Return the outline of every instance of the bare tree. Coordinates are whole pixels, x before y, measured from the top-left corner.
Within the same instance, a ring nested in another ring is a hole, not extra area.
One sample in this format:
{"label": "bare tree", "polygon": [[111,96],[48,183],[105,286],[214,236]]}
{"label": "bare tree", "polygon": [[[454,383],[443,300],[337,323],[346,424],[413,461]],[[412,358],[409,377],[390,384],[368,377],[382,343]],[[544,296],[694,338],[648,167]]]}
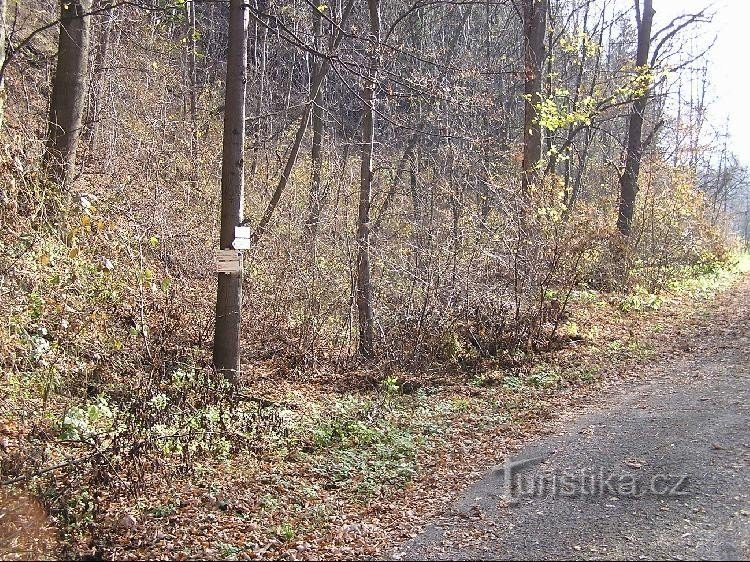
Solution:
{"label": "bare tree", "polygon": [[197,53],[196,40],[197,30],[196,25],[195,0],[189,0],[185,2],[186,18],[186,25],[187,67],[189,94],[190,112],[191,124],[192,128],[191,135],[191,156],[194,156],[197,142],[197,88],[196,61]]}
{"label": "bare tree", "polygon": [[276,187],[266,208],[252,236],[253,243],[257,243],[264,234],[284,192],[301,149],[304,138],[318,91],[321,89],[324,79],[332,67],[332,59],[345,35],[343,28],[351,13],[354,5],[354,0],[349,0],[342,12],[341,20],[338,25],[331,43],[330,52],[317,69],[313,82],[310,89],[312,98],[305,104],[295,137]]}
{"label": "bare tree", "polygon": [[375,93],[380,62],[380,0],[368,0],[369,23],[370,27],[369,44],[369,60],[363,88],[362,150],[361,157],[360,184],[356,240],[357,244],[357,269],[355,299],[358,313],[359,329],[359,353],[366,358],[372,357],[374,353],[374,333],[372,300],[373,294],[370,261],[370,215],[375,135]]}
{"label": "bare tree", "polygon": [[630,236],[631,231],[637,191],[637,185],[643,149],[642,133],[644,118],[648,101],[651,80],[648,60],[651,43],[651,29],[655,11],[652,6],[652,0],[643,0],[643,8],[641,9],[640,0],[635,0],[637,29],[638,33],[636,59],[636,70],[642,79],[636,83],[632,107],[628,120],[625,167],[620,177],[620,195],[617,225],[619,232],[624,236]]}
{"label": "bare tree", "polygon": [[90,17],[85,17],[91,6],[90,0],[61,0],[61,15],[57,62],[49,108],[49,122],[44,163],[50,178],[61,184],[68,184],[73,177],[77,149],[86,97],[86,85],[90,38]]}
{"label": "bare tree", "polygon": [[524,73],[524,101],[522,183],[524,193],[528,192],[530,186],[536,179],[538,175],[537,167],[542,155],[542,145],[541,126],[539,122],[536,107],[541,101],[543,63],[546,55],[545,42],[547,7],[547,0],[523,0]]}
{"label": "bare tree", "polygon": [[92,72],[92,83],[90,89],[89,101],[87,113],[87,139],[89,154],[93,156],[96,150],[97,138],[99,132],[107,70],[107,59],[110,46],[110,41],[115,15],[115,10],[112,6],[112,0],[99,0],[96,7],[100,10],[106,10],[99,28],[98,41]]}
{"label": "bare tree", "polygon": [[[5,0],[0,0],[0,68],[4,68],[6,53],[6,25],[5,21],[7,1]],[[6,93],[4,83],[4,76],[0,75],[0,128],[2,127],[4,115],[4,110]]]}
{"label": "bare tree", "polygon": [[[323,132],[323,83],[321,82],[317,90],[309,92],[313,100],[312,117],[312,129],[313,135],[311,152],[312,174],[312,182],[310,194],[308,225],[312,239],[316,236],[321,210],[323,193],[321,191],[322,152]],[[320,50],[321,46],[322,24],[322,7],[313,6],[313,24],[314,44],[315,50]],[[311,75],[311,89],[315,85],[318,73],[322,71],[322,63],[314,60],[312,64]]]}

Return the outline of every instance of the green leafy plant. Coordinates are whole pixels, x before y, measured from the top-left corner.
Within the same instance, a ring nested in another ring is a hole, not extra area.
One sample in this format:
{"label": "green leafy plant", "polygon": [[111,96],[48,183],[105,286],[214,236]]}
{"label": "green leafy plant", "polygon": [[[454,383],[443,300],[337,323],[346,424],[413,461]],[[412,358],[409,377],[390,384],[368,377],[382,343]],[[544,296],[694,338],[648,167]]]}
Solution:
{"label": "green leafy plant", "polygon": [[277,536],[281,539],[286,542],[290,542],[295,538],[296,534],[294,527],[289,523],[283,523],[278,527],[277,532]]}
{"label": "green leafy plant", "polygon": [[397,377],[390,375],[381,380],[381,387],[386,394],[391,395],[397,394],[400,390],[399,382]]}

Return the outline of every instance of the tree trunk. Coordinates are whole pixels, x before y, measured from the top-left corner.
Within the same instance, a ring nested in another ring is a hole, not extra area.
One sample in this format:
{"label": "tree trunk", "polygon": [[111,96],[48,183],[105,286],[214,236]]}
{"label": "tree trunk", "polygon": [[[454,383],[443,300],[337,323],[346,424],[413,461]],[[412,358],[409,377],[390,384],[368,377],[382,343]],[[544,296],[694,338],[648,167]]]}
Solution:
{"label": "tree trunk", "polygon": [[[318,75],[323,67],[314,54],[311,54],[309,82],[310,90],[310,97],[313,101],[312,114],[312,131],[313,135],[311,151],[311,182],[308,205],[308,216],[305,223],[307,240],[309,247],[309,291],[310,297],[309,302],[308,319],[305,324],[310,344],[310,357],[314,362],[315,354],[315,347],[318,335],[318,320],[320,313],[320,291],[318,285],[320,274],[320,268],[318,258],[317,236],[324,195],[322,188],[322,164],[323,120],[323,82],[317,90],[313,90]],[[312,8],[314,45],[316,51],[320,51],[322,44],[322,11],[315,4]]]}
{"label": "tree trunk", "polygon": [[[0,69],[4,68],[6,55],[6,25],[5,21],[7,1],[5,0],[0,0]],[[4,81],[4,75],[0,75],[0,128],[2,128],[4,117],[5,101],[6,95]]]}
{"label": "tree trunk", "polygon": [[[312,174],[312,182],[310,194],[309,211],[307,226],[312,240],[316,237],[322,205],[323,194],[321,190],[323,125],[323,83],[321,82],[320,87],[310,93],[313,100],[312,117],[312,129],[313,135],[311,152]],[[313,27],[316,49],[320,50],[322,30],[322,15],[319,8],[313,6]],[[314,61],[312,70],[311,89],[315,84],[318,74],[322,69],[322,63]]]}
{"label": "tree trunk", "polygon": [[356,237],[358,250],[356,288],[355,297],[358,314],[359,336],[359,353],[366,358],[374,356],[374,335],[372,299],[373,292],[371,280],[370,259],[370,214],[373,167],[375,122],[375,91],[378,78],[380,42],[380,0],[368,0],[368,6],[370,25],[370,46],[369,63],[363,89],[362,151],[361,160],[359,205],[358,210],[358,221]]}
{"label": "tree trunk", "polygon": [[524,60],[525,81],[524,86],[524,121],[523,142],[522,189],[524,194],[528,194],[530,186],[538,179],[538,164],[541,159],[542,151],[542,143],[541,126],[538,120],[536,105],[541,102],[542,75],[543,64],[546,55],[545,48],[545,39],[547,4],[547,0],[523,0]]}
{"label": "tree trunk", "polygon": [[[222,161],[220,249],[224,250],[231,249],[235,234],[235,227],[241,225],[243,218],[244,175],[245,102],[247,75],[247,38],[249,14],[248,5],[242,0],[230,0],[229,44],[226,83]],[[213,357],[213,364],[217,371],[236,383],[240,373],[240,322],[242,273],[218,273],[218,282]]]}
{"label": "tree trunk", "polygon": [[[555,34],[554,31],[554,17],[550,10],[548,14],[549,24],[549,30],[547,30],[545,25],[545,32],[547,36],[547,44],[545,53],[546,65],[544,93],[545,98],[549,99],[553,97],[553,65],[554,61],[553,52]],[[551,152],[555,139],[555,135],[554,131],[548,131],[545,140],[544,146],[548,154]],[[552,173],[557,173],[557,159],[550,156]],[[549,3],[546,8],[549,10]]]}
{"label": "tree trunk", "polygon": [[102,100],[104,93],[107,59],[111,33],[114,21],[115,12],[111,0],[101,0],[97,8],[109,8],[101,24],[99,39],[95,57],[92,79],[91,92],[89,98],[89,108],[87,113],[88,141],[89,158],[91,159],[95,153],[102,112]]}
{"label": "tree trunk", "polygon": [[[258,174],[258,166],[261,144],[261,136],[265,129],[264,124],[264,118],[261,113],[264,106],[265,96],[266,70],[268,55],[268,26],[260,26],[256,20],[253,49],[254,55],[255,78],[257,85],[257,95],[256,99],[255,112],[252,118],[253,122],[252,131],[252,156],[251,160],[250,173],[253,178]],[[258,13],[262,16],[264,15],[266,8],[265,2],[258,2],[257,7]]]}
{"label": "tree trunk", "polygon": [[50,101],[49,122],[44,164],[50,178],[62,185],[67,185],[72,179],[75,167],[76,151],[81,130],[83,110],[85,106],[87,69],[89,53],[90,17],[83,17],[90,10],[91,0],[61,0],[61,15],[57,62]]}
{"label": "tree trunk", "polygon": [[191,128],[191,141],[190,145],[191,153],[191,157],[194,157],[197,146],[197,86],[196,63],[196,34],[195,1],[189,0],[185,2],[187,30],[186,29],[187,41],[187,65],[189,93]]}
{"label": "tree trunk", "polygon": [[[634,98],[631,112],[629,117],[625,168],[620,178],[620,194],[617,227],[622,236],[630,237],[637,193],[637,186],[643,149],[642,134],[643,124],[649,93],[650,80],[646,85],[638,84],[639,90],[638,95]],[[655,12],[652,7],[652,0],[643,0],[643,11],[641,16],[639,4],[640,0],[636,0],[636,9],[638,28],[638,38],[636,58],[636,72],[649,72],[647,66],[651,40],[651,32],[653,17]]]}

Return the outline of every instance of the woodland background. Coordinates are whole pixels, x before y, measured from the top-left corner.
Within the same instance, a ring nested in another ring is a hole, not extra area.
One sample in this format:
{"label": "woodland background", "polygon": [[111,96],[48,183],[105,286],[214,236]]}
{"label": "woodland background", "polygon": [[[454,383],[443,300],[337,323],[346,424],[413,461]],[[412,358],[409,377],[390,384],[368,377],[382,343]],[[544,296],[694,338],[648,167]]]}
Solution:
{"label": "woodland background", "polygon": [[[414,476],[418,448],[409,431],[366,433],[394,413],[383,401],[430,397],[447,385],[553,390],[567,384],[557,371],[537,368],[554,352],[573,353],[599,338],[575,314],[600,301],[619,313],[657,309],[669,293],[706,276],[719,277],[750,238],[748,173],[728,148],[721,126],[707,121],[709,73],[695,37],[706,32],[711,13],[685,14],[662,28],[649,29],[651,1],[626,3],[604,0],[359,1],[254,0],[248,5],[218,1],[4,2],[4,35],[0,268],[3,455],[0,459],[2,483],[28,485],[64,525],[69,552],[106,551],[98,528],[129,530],[129,522],[106,507],[141,490],[160,473],[193,473],[200,457],[278,460],[279,448],[324,453],[345,444],[369,447],[381,476],[367,483],[367,499],[403,486]],[[222,377],[211,354],[216,314],[215,252],[219,244],[224,127],[244,132],[242,219],[253,230],[253,249],[244,252],[239,377]],[[72,10],[79,25],[78,65],[67,73],[68,116],[81,109],[74,140],[50,108],[61,58],[60,15]],[[231,9],[247,16],[245,116],[225,110]],[[351,459],[347,474],[324,475],[346,491],[367,481],[369,472]],[[283,542],[296,532],[275,527]]]}

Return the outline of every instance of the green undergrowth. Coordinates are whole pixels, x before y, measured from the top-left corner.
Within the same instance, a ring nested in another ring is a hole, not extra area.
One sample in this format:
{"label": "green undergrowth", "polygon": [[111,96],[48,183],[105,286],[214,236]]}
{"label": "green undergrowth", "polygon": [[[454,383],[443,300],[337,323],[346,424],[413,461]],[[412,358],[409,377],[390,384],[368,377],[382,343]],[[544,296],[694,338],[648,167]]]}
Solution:
{"label": "green undergrowth", "polygon": [[750,253],[740,252],[734,252],[724,261],[708,267],[693,268],[690,274],[674,281],[670,285],[670,290],[678,294],[686,294],[698,298],[712,298],[719,292],[729,287],[742,275],[750,273]]}

